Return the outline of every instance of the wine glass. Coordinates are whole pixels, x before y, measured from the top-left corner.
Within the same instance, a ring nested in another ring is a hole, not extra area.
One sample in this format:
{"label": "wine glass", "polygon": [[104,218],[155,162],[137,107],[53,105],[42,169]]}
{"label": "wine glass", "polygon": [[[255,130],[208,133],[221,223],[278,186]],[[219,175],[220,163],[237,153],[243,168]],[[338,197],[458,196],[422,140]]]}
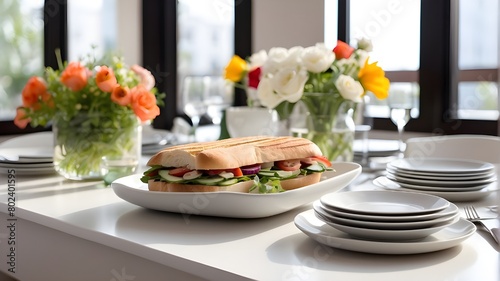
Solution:
{"label": "wine glass", "polygon": [[207,97],[209,88],[210,80],[209,76],[185,76],[183,83],[182,97],[183,96],[183,106],[185,114],[190,118],[192,123],[192,127],[190,133],[190,138],[192,141],[196,141],[196,131],[199,125],[200,120],[203,115],[207,112],[207,106],[205,102],[205,98]]}
{"label": "wine glass", "polygon": [[404,128],[411,118],[411,111],[414,106],[414,97],[411,89],[401,87],[399,88],[393,88],[389,97],[390,118],[393,123],[397,126],[399,141],[399,156],[402,157],[405,149],[405,145],[403,139]]}
{"label": "wine glass", "polygon": [[231,105],[233,101],[233,93],[231,84],[227,83],[223,77],[209,77],[210,81],[207,94],[205,101],[207,108],[207,114],[211,120],[214,125],[220,125],[223,115],[223,111]]}

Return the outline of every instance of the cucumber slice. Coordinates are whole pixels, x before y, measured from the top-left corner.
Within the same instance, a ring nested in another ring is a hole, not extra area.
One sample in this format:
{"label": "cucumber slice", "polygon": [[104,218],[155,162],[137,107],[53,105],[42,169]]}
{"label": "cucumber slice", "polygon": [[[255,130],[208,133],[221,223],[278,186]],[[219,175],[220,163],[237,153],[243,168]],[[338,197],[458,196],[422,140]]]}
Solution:
{"label": "cucumber slice", "polygon": [[280,170],[276,171],[277,175],[282,178],[287,178],[293,176],[293,171],[289,171]]}
{"label": "cucumber slice", "polygon": [[226,180],[218,183],[218,185],[223,186],[227,186],[232,185],[237,183],[238,181],[238,180],[234,178],[232,179]]}
{"label": "cucumber slice", "polygon": [[160,170],[158,173],[162,178],[169,182],[180,182],[184,180],[182,177],[173,176],[169,174],[169,170]]}
{"label": "cucumber slice", "polygon": [[224,178],[217,176],[218,177],[202,178],[194,180],[194,182],[204,185],[216,185],[221,182],[225,180]]}
{"label": "cucumber slice", "polygon": [[305,167],[305,169],[310,171],[317,172],[321,172],[325,170],[323,166],[319,164],[313,164],[307,167]]}
{"label": "cucumber slice", "polygon": [[277,174],[273,171],[263,171],[261,170],[258,174],[258,175],[263,176],[271,177],[276,175]]}

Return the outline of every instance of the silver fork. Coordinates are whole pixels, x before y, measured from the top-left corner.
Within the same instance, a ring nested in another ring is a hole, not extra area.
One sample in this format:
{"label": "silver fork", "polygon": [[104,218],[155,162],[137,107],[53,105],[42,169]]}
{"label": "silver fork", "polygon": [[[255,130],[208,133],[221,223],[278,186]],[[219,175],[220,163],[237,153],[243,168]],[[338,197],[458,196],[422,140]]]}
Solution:
{"label": "silver fork", "polygon": [[499,242],[499,241],[496,235],[492,232],[490,228],[486,226],[484,222],[482,221],[480,216],[478,214],[474,206],[465,206],[464,209],[465,214],[467,219],[468,220],[483,227],[492,237],[498,244]]}

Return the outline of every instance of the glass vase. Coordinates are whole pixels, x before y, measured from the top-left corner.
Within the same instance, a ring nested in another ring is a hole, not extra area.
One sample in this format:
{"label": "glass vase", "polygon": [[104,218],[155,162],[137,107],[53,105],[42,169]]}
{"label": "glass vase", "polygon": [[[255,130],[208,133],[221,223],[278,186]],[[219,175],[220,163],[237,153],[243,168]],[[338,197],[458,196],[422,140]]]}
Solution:
{"label": "glass vase", "polygon": [[353,119],[353,102],[344,100],[341,98],[331,94],[321,93],[305,93],[303,101],[307,109],[305,120],[305,128],[299,130],[295,130],[294,135],[299,135],[310,140],[316,144],[330,161],[335,162],[353,162],[353,147],[355,127]]}
{"label": "glass vase", "polygon": [[103,160],[106,164],[110,158],[122,163],[122,167],[127,169],[127,173],[132,174],[138,166],[141,153],[142,126],[136,116],[132,113],[112,117],[108,114],[97,114],[79,113],[68,120],[61,118],[56,119],[53,124],[54,142],[54,166],[56,171],[61,175],[68,179],[77,180],[93,180],[102,179],[110,171],[103,166]]}

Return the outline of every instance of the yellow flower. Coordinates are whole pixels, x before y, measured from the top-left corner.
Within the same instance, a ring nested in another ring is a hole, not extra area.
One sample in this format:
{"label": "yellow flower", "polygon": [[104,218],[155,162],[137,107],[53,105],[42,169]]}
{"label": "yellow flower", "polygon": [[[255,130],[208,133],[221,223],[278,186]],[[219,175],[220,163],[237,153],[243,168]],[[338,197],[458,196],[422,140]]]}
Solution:
{"label": "yellow flower", "polygon": [[234,82],[240,82],[243,77],[247,69],[247,64],[245,60],[244,60],[240,57],[236,55],[234,55],[228,64],[225,68],[225,72],[224,75],[225,79],[227,79]]}
{"label": "yellow flower", "polygon": [[376,62],[369,64],[367,59],[364,65],[361,69],[358,74],[358,78],[366,92],[366,91],[370,91],[379,99],[384,99],[388,97],[389,87],[390,87],[390,83],[389,79],[385,77],[385,73],[382,68],[378,66]]}

